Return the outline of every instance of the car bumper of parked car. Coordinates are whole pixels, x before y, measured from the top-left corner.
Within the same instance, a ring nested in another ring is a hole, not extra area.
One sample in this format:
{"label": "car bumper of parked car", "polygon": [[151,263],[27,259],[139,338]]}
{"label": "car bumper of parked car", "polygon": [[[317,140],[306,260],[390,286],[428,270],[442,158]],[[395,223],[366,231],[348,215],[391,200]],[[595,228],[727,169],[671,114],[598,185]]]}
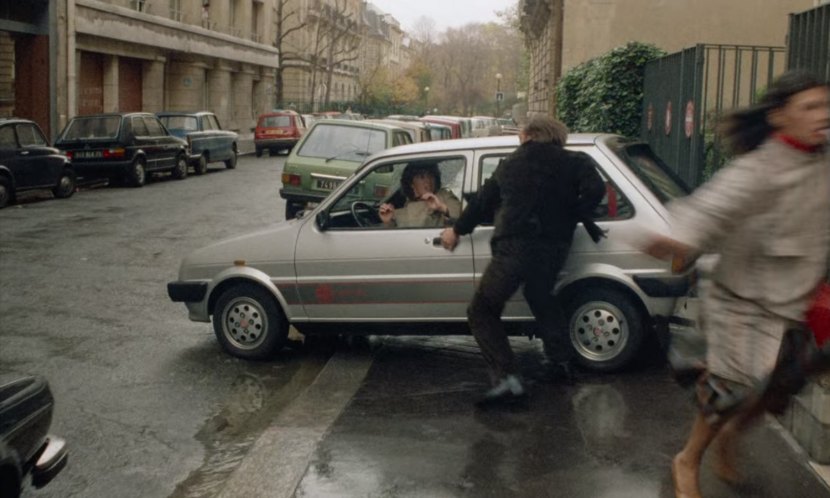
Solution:
{"label": "car bumper of parked car", "polygon": [[64,439],[49,434],[32,471],[32,485],[37,488],[41,488],[54,479],[66,465],[68,458],[68,453],[66,443]]}
{"label": "car bumper of parked car", "polygon": [[77,175],[81,177],[104,177],[123,174],[127,172],[132,163],[131,161],[115,161],[103,163],[86,163],[73,161],[72,165],[75,170]]}
{"label": "car bumper of parked car", "polygon": [[294,138],[288,139],[282,139],[270,138],[268,139],[255,139],[254,142],[256,148],[260,149],[292,147],[298,143],[298,139]]}

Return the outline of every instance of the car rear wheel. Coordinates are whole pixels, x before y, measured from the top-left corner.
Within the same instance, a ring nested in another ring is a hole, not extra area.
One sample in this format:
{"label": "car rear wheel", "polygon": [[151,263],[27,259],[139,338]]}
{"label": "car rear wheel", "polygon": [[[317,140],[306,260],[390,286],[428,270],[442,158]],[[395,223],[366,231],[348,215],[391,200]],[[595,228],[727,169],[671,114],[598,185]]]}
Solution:
{"label": "car rear wheel", "polygon": [[176,158],[176,162],[174,167],[171,172],[172,178],[182,180],[186,178],[188,173],[188,168],[187,161],[184,155],[181,155]]}
{"label": "car rear wheel", "polygon": [[143,159],[139,158],[133,162],[128,171],[125,179],[127,184],[136,188],[143,187],[146,182],[146,168]]}
{"label": "car rear wheel", "polygon": [[270,358],[280,350],[287,340],[288,324],[274,297],[260,286],[250,283],[239,283],[223,291],[216,302],[213,318],[214,331],[222,347],[231,355],[246,359],[258,360]]}
{"label": "car rear wheel", "polygon": [[296,218],[297,214],[304,209],[305,205],[304,203],[291,201],[286,201],[285,219],[288,220]]}
{"label": "car rear wheel", "polygon": [[593,287],[582,289],[568,297],[564,304],[570,339],[576,353],[576,361],[589,369],[608,372],[619,370],[629,364],[637,354],[643,341],[646,329],[646,321],[640,307],[627,295],[618,289],[599,287]]}
{"label": "car rear wheel", "polygon": [[259,158],[260,157],[262,156],[262,149],[257,147],[255,150],[255,156]]}
{"label": "car rear wheel", "polygon": [[201,154],[194,168],[194,173],[197,175],[204,175],[207,171],[207,166],[208,162],[205,154]]}
{"label": "car rear wheel", "polygon": [[4,208],[13,201],[14,197],[14,192],[11,183],[8,179],[4,177],[0,177],[0,208]]}
{"label": "car rear wheel", "polygon": [[57,198],[66,198],[71,197],[74,193],[76,185],[74,172],[68,170],[64,170],[57,185],[52,190],[53,195]]}
{"label": "car rear wheel", "polygon": [[225,161],[225,165],[227,169],[232,169],[236,168],[237,160],[238,153],[236,145],[234,144],[231,155],[231,157]]}

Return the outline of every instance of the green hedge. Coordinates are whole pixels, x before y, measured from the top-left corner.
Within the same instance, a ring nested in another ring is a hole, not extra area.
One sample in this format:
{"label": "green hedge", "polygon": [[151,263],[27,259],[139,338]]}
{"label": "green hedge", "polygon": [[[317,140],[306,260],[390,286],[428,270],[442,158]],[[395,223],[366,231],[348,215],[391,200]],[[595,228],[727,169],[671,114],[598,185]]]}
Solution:
{"label": "green hedge", "polygon": [[562,77],[557,86],[557,116],[574,132],[602,132],[613,133],[629,136],[638,136],[640,131],[643,91],[644,68],[647,62],[665,55],[664,51],[653,45],[636,42],[631,42],[626,45],[615,49],[602,56],[592,59],[570,70]]}

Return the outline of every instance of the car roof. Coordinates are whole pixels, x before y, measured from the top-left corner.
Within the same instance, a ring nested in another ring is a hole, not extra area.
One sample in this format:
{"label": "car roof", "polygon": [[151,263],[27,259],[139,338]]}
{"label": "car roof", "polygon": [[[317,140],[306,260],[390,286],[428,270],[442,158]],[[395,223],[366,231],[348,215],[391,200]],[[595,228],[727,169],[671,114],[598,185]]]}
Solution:
{"label": "car roof", "polygon": [[[517,135],[506,135],[502,136],[495,136],[434,141],[402,145],[381,151],[371,157],[372,159],[388,155],[413,154],[431,152],[442,152],[458,150],[509,147],[517,147],[519,139]],[[580,133],[576,134],[569,134],[567,146],[592,145],[600,141],[604,141],[611,137],[617,137],[617,135],[596,133]]]}
{"label": "car roof", "polygon": [[72,117],[71,119],[83,119],[87,118],[110,117],[120,117],[145,116],[151,116],[155,117],[154,113],[146,112],[114,112],[112,113],[103,113],[83,115],[77,115]]}
{"label": "car roof", "polygon": [[186,116],[209,115],[213,115],[214,113],[210,111],[162,111],[155,114],[158,116],[167,116],[180,115]]}
{"label": "car roof", "polygon": [[29,119],[14,117],[0,117],[0,124],[17,123],[33,123],[35,122]]}
{"label": "car roof", "polygon": [[406,130],[399,126],[385,123],[379,123],[374,121],[360,120],[336,119],[326,119],[315,122],[314,126],[329,126],[333,125],[380,129],[385,130],[400,130],[405,132]]}

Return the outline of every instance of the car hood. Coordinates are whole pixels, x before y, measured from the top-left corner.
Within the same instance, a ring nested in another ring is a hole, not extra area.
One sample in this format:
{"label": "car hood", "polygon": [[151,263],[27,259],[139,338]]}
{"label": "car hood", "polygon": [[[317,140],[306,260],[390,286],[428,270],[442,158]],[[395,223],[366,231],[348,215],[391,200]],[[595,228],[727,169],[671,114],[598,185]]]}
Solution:
{"label": "car hood", "polygon": [[265,268],[277,263],[293,262],[298,231],[307,220],[296,219],[279,223],[270,227],[225,239],[196,250],[183,259],[179,273],[180,280],[197,279],[210,279],[219,271],[244,261],[245,266]]}

